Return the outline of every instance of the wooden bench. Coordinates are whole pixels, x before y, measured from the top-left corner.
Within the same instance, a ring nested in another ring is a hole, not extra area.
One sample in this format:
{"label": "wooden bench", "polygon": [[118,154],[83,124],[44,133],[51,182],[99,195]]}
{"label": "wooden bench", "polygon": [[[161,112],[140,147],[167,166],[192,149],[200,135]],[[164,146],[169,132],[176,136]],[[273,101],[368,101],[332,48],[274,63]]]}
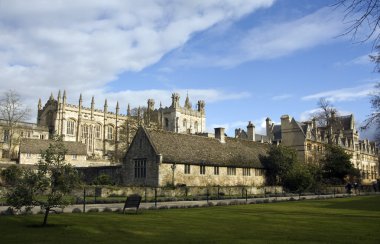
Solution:
{"label": "wooden bench", "polygon": [[137,214],[141,201],[142,197],[140,195],[134,194],[129,196],[128,196],[125,202],[125,204],[123,210],[123,214],[125,213],[125,209],[128,208],[136,208],[136,212]]}

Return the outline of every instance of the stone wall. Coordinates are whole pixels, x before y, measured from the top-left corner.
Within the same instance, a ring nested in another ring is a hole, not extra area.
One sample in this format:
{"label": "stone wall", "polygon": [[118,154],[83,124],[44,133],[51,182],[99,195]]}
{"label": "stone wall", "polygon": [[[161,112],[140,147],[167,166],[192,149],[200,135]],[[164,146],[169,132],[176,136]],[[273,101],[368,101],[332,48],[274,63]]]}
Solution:
{"label": "stone wall", "polygon": [[262,186],[264,183],[263,169],[258,169],[250,168],[250,176],[243,176],[243,168],[236,168],[236,175],[227,175],[227,167],[219,166],[219,175],[214,175],[214,166],[205,166],[205,174],[200,174],[200,165],[190,165],[190,174],[185,174],[185,164],[175,164],[174,175],[174,183],[173,180],[173,170],[172,168],[173,164],[163,163],[159,165],[159,186],[174,185],[199,186]]}

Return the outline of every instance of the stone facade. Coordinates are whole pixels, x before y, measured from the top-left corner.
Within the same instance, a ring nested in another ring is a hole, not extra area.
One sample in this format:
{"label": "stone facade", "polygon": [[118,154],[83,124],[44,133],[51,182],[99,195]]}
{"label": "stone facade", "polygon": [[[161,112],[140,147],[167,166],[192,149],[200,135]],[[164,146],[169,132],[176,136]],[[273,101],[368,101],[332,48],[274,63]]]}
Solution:
{"label": "stone facade", "polygon": [[160,187],[171,185],[204,186],[234,186],[238,185],[245,186],[260,186],[264,184],[264,170],[260,160],[260,155],[266,155],[269,146],[260,143],[252,142],[242,142],[239,140],[225,138],[223,129],[219,127],[215,134],[217,138],[211,138],[198,135],[186,135],[158,130],[151,130],[140,127],[128,151],[123,164],[122,178],[125,185],[154,186]]}
{"label": "stone facade", "polygon": [[0,120],[0,158],[6,158],[17,159],[19,154],[19,145],[20,141],[24,138],[34,139],[41,140],[39,139],[46,140],[49,138],[49,132],[47,127],[38,125],[33,123],[21,122],[18,123],[13,127],[12,146],[10,144],[10,135],[11,137],[10,129],[6,120]]}
{"label": "stone facade", "polygon": [[363,183],[370,183],[379,177],[379,151],[374,142],[366,140],[359,140],[359,134],[355,126],[354,115],[336,117],[337,125],[328,129],[324,126],[318,126],[318,122],[315,118],[311,121],[299,122],[287,115],[281,117],[281,125],[274,125],[268,117],[266,125],[267,135],[273,143],[279,143],[294,148],[297,152],[298,157],[301,162],[310,163],[318,163],[323,156],[326,145],[330,143],[340,146],[348,153],[352,155],[352,162],[354,166],[362,172]]}
{"label": "stone facade", "polygon": [[64,92],[62,98],[60,91],[56,100],[51,94],[50,98],[42,108],[41,99],[38,105],[38,113],[37,124],[43,126],[48,127],[50,135],[61,135],[64,141],[74,141],[86,144],[88,156],[95,159],[102,158],[109,158],[118,151],[118,147],[120,136],[122,129],[126,132],[127,136],[126,141],[128,147],[139,125],[143,125],[147,127],[158,128],[179,133],[189,133],[204,132],[206,127],[205,122],[205,103],[202,101],[198,101],[198,110],[193,110],[188,97],[183,108],[179,104],[179,95],[175,93],[172,96],[172,105],[169,107],[155,109],[155,103],[153,99],[149,99],[147,103],[147,108],[145,111],[139,108],[137,114],[132,115],[130,107],[128,104],[127,114],[120,113],[119,103],[117,103],[115,112],[108,111],[107,99],[105,101],[103,110],[95,109],[94,97],[92,99],[90,108],[83,107],[82,95],[80,96],[78,105],[67,104],[66,92]]}

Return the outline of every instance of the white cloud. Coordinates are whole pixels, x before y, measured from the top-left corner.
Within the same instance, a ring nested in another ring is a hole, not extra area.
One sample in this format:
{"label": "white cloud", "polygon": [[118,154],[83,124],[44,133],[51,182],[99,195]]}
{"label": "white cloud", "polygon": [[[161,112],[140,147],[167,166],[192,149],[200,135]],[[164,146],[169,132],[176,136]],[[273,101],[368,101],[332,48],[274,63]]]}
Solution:
{"label": "white cloud", "polygon": [[274,96],[273,95],[272,100],[279,101],[288,99],[293,97],[293,95],[291,94],[283,94],[281,95]]}
{"label": "white cloud", "polygon": [[[235,129],[240,128],[246,131],[246,128],[248,124],[248,121],[231,121],[233,122],[229,122],[217,124],[212,124],[208,126],[208,130],[210,133],[214,133],[214,128],[223,127],[228,136],[233,137],[235,136]],[[266,135],[266,118],[262,117],[264,118],[256,119],[252,120],[252,122],[255,126],[256,135],[257,134]],[[272,121],[273,123],[277,124],[276,122]]]}
{"label": "white cloud", "polygon": [[211,0],[207,1],[197,0],[192,1],[154,0],[111,0],[107,1],[93,0],[78,0],[56,1],[34,0],[26,1],[14,0],[12,1],[1,1],[0,14],[0,75],[1,89],[5,90],[9,89],[28,88],[19,90],[23,97],[33,97],[37,94],[45,94],[59,87],[68,89],[73,93],[95,89],[99,91],[125,71],[139,71],[157,62],[168,52],[183,45],[196,33],[207,29],[218,23],[226,21],[233,21],[260,8],[271,6],[275,0]]}
{"label": "white cloud", "polygon": [[376,55],[376,53],[369,53],[371,54],[362,55],[351,60],[334,63],[336,64],[334,65],[339,67],[342,66],[362,65],[366,65],[370,64],[373,65],[373,62],[371,60],[370,55]]}
{"label": "white cloud", "polygon": [[281,23],[272,23],[258,27],[254,27],[248,31],[240,32],[230,36],[216,36],[217,39],[223,38],[226,39],[221,45],[210,48],[215,49],[213,56],[209,53],[205,54],[191,50],[180,50],[175,59],[174,65],[213,66],[232,67],[248,61],[272,59],[291,54],[297,51],[332,42],[337,41],[336,37],[343,33],[347,25],[342,21],[344,14],[336,9],[335,11],[330,7],[324,7],[313,13],[295,20]]}
{"label": "white cloud", "polygon": [[341,89],[327,91],[309,95],[302,97],[302,100],[317,100],[321,98],[325,98],[329,101],[333,102],[350,101],[360,99],[366,97],[372,93],[374,88],[375,83],[371,83],[369,84],[363,85],[349,88],[345,88]]}

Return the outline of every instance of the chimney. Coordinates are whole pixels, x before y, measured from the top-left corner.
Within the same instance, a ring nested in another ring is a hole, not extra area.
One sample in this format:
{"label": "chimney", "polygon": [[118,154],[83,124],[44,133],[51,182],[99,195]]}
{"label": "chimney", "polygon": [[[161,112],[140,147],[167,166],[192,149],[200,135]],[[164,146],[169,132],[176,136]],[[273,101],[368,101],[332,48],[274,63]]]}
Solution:
{"label": "chimney", "polygon": [[255,127],[250,120],[247,126],[247,130],[248,140],[251,141],[255,141]]}
{"label": "chimney", "polygon": [[221,128],[222,127],[218,128],[215,128],[215,138],[219,140],[221,143],[225,143],[225,128]]}

